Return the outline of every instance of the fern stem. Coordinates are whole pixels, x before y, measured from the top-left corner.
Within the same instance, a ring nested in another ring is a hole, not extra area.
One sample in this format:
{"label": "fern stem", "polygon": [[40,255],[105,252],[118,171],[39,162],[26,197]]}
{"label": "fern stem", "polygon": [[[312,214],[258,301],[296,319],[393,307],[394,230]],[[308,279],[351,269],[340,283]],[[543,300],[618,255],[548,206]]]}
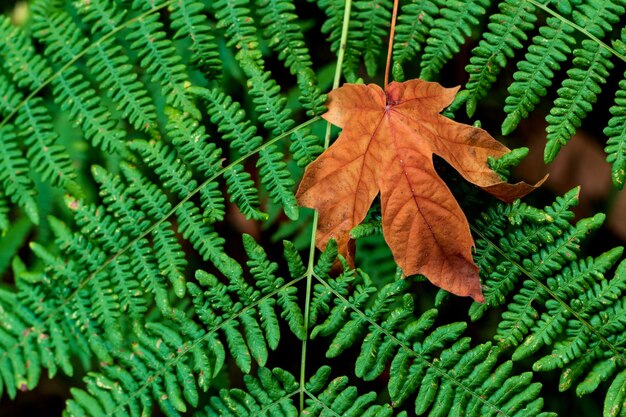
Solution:
{"label": "fern stem", "polygon": [[[314,262],[316,245],[315,245],[317,230],[318,218],[319,216],[316,210],[313,215],[311,240],[310,240],[308,261],[306,275],[306,294],[305,292],[304,321],[305,339],[302,343],[300,374],[300,389],[299,408],[301,413],[304,409],[304,397],[305,393],[304,389],[306,378],[306,369],[307,341],[309,333],[309,324],[310,304]],[[342,30],[337,58],[333,83],[333,89],[338,88],[342,75],[342,68],[347,42],[349,27],[352,0],[345,0]],[[326,130],[324,140],[324,149],[328,148],[330,144],[331,130],[331,124],[327,122]]]}
{"label": "fern stem", "polygon": [[591,33],[589,31],[551,9],[547,6],[535,0],[525,0],[555,17],[583,34],[611,53],[622,61],[626,62],[626,57]]}
{"label": "fern stem", "polygon": [[384,80],[384,89],[386,90],[388,84],[389,76],[389,72],[391,60],[393,46],[393,42],[395,31],[395,27],[397,18],[398,0],[394,0],[391,24],[386,62]]}
{"label": "fern stem", "polygon": [[495,243],[481,232],[479,229],[472,225],[470,225],[471,230],[496,250],[505,259],[510,262],[529,278],[533,281],[555,300],[593,334],[621,361],[621,363],[626,365],[626,358],[624,358],[618,349],[605,337],[601,334],[573,308],[544,283],[534,276],[524,267],[509,256],[507,252],[503,250]]}

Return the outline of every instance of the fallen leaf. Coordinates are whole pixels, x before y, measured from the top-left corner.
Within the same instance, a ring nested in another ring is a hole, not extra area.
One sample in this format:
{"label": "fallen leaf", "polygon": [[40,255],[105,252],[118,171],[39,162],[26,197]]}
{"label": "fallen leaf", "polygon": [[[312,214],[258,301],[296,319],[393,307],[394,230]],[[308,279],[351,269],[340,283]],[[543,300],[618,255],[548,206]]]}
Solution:
{"label": "fallen leaf", "polygon": [[466,179],[507,203],[537,188],[526,183],[508,184],[486,165],[489,156],[498,157],[510,151],[484,130],[450,120],[439,113],[452,103],[459,88],[445,88],[436,83],[415,79],[403,83],[391,82],[385,92],[377,85],[346,84],[330,93],[327,112],[322,117],[343,129],[337,141],[307,167],[297,193],[298,202],[302,206],[318,209],[319,215],[316,244],[322,250],[330,238],[336,239],[341,254],[354,266],[354,245],[350,238],[349,231],[362,222],[379,190],[381,194],[383,235],[404,275],[423,274],[434,284],[452,293],[483,301],[477,267],[473,261],[471,252],[474,244],[466,217],[447,186],[438,176],[433,165],[433,153],[445,159]]}

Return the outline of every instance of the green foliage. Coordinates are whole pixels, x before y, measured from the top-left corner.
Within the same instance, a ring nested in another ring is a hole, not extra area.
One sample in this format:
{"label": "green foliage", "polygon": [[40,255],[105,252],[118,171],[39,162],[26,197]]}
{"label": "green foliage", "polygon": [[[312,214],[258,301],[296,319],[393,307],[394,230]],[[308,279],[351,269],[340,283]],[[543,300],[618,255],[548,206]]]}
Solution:
{"label": "green foliage", "polygon": [[[621,246],[599,253],[584,246],[589,235],[603,224],[603,213],[573,222],[578,188],[542,208],[518,201],[507,205],[482,198],[458,182],[450,181],[470,217],[486,302],[469,306],[469,320],[463,321],[464,307],[441,291],[433,298],[423,277],[403,277],[384,242],[380,209],[375,203],[365,222],[350,232],[359,245],[356,269],[338,255],[334,240],[318,256],[311,227],[320,219],[298,208],[294,190],[304,168],[322,152],[332,134],[321,121],[336,57],[343,63],[335,70],[348,81],[380,81],[392,11],[392,2],[325,0],[305,3],[288,0],[40,0],[30,2],[23,18],[16,12],[0,17],[0,252],[0,394],[13,398],[38,387],[45,371],[51,379],[64,373],[72,395],[65,405],[66,416],[142,416],[160,412],[168,416],[410,416],[552,416],[551,388],[582,396],[592,393],[604,397],[604,416],[623,416],[626,411],[626,263]],[[467,83],[446,115],[465,105],[468,115],[480,114],[482,99],[504,102],[503,132],[509,134],[550,93],[551,84],[565,74],[548,116],[546,161],[551,161],[581,125],[625,58],[626,31],[616,31],[624,12],[624,1],[429,1],[401,0],[392,57],[396,82],[410,73],[436,79],[460,50],[471,43]],[[621,189],[626,177],[625,80],[620,80],[605,132],[614,185]],[[489,165],[505,179],[529,149],[518,148]],[[506,99],[492,90],[512,63],[516,65]],[[561,373],[559,385],[542,383],[542,371]]]}
{"label": "green foliage", "polygon": [[421,67],[420,78],[431,79],[455,53],[460,52],[460,46],[465,42],[465,37],[471,34],[472,26],[476,26],[479,22],[478,17],[486,12],[485,8],[489,5],[489,0],[479,0],[461,1],[453,0],[444,2],[444,6],[439,13],[442,16],[434,20],[433,25],[429,32],[429,37],[426,44],[420,65]]}

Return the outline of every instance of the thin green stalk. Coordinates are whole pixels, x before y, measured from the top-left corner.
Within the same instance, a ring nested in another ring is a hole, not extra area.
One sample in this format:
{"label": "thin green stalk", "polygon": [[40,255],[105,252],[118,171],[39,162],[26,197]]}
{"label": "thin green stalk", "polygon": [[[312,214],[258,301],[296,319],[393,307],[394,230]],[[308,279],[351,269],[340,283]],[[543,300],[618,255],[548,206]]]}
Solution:
{"label": "thin green stalk", "polygon": [[[312,230],[306,276],[306,286],[304,316],[304,326],[306,338],[302,343],[300,374],[300,413],[304,408],[304,403],[306,375],[307,340],[309,332],[309,315],[315,253],[316,244],[315,246],[318,220],[318,213],[316,210],[313,217]],[[342,29],[333,84],[333,89],[338,88],[341,80],[342,72],[342,68],[347,42],[350,18],[352,0],[346,0],[344,10]],[[331,124],[327,123],[324,141],[324,149],[328,148],[330,144],[331,130]]]}

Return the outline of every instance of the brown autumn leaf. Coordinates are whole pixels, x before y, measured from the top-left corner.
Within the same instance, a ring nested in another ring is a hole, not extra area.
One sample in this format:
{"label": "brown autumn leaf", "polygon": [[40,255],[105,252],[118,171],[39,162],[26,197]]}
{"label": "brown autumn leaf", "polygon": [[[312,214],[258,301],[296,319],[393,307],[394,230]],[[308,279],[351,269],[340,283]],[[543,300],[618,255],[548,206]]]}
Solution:
{"label": "brown autumn leaf", "polygon": [[383,233],[396,261],[406,275],[423,274],[434,284],[452,293],[483,301],[477,267],[473,262],[471,251],[474,244],[466,217],[447,186],[438,176],[433,166],[432,153],[441,156],[466,179],[504,201],[512,201],[537,188],[526,183],[508,184],[486,165],[489,156],[498,157],[510,151],[484,130],[450,120],[439,113],[452,102],[459,88],[445,88],[437,83],[415,79],[403,83],[391,82],[385,92],[377,85],[346,84],[330,93],[327,112],[322,117],[343,129],[337,141],[307,168],[297,193],[299,205],[317,209],[319,216],[316,245],[323,250],[331,237],[337,241],[339,251],[353,266],[354,258],[354,245],[350,238],[349,231],[362,222],[379,190],[381,195]]}

